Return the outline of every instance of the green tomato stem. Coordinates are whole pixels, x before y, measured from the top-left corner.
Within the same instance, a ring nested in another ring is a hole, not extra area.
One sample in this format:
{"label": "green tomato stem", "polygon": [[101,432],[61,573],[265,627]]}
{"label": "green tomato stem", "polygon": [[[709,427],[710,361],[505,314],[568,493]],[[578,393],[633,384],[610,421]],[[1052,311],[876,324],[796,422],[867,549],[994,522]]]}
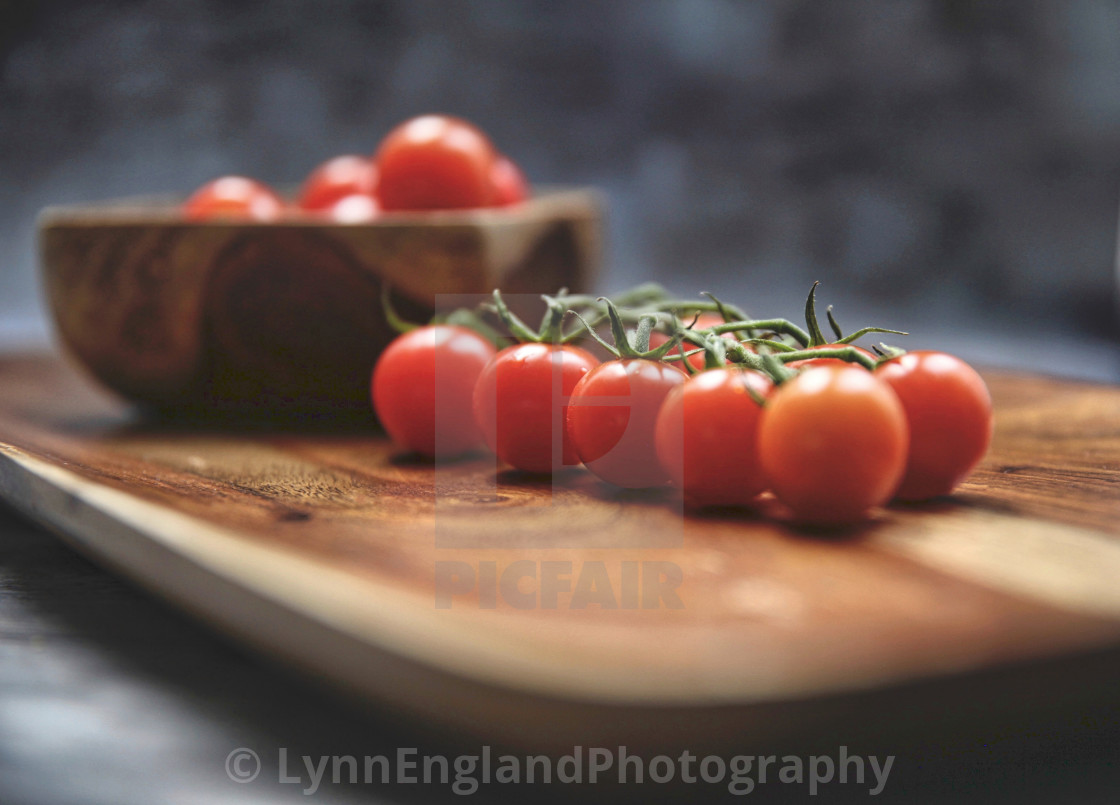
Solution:
{"label": "green tomato stem", "polygon": [[543,340],[541,334],[533,331],[515,314],[510,310],[504,301],[499,290],[495,289],[493,293],[494,310],[503,324],[515,338],[522,342],[533,342],[538,343]]}
{"label": "green tomato stem", "polygon": [[508,343],[506,339],[498,331],[485,321],[475,311],[465,308],[460,308],[450,312],[443,320],[445,324],[464,327],[473,331],[500,348]]}
{"label": "green tomato stem", "polygon": [[821,331],[815,310],[815,292],[820,281],[815,281],[811,287],[806,303],[805,310],[805,315],[806,323],[810,339],[808,346],[821,346],[828,343]]}
{"label": "green tomato stem", "polygon": [[833,306],[829,305],[826,309],[826,315],[831,328],[837,340],[838,341],[843,339],[843,333],[838,323],[833,314]]}
{"label": "green tomato stem", "polygon": [[790,336],[802,346],[808,346],[810,341],[810,335],[797,325],[787,319],[766,319],[764,320],[748,320],[729,322],[710,328],[706,331],[718,335],[730,332],[735,332],[741,330],[751,330],[772,331]]}
{"label": "green tomato stem", "polygon": [[796,348],[782,342],[771,339],[761,338],[753,338],[742,342],[756,346],[764,346],[775,352],[791,352],[796,350]]}
{"label": "green tomato stem", "polygon": [[877,363],[876,359],[869,356],[859,349],[852,346],[845,346],[823,352],[817,349],[798,350],[790,352],[776,353],[773,357],[783,364],[795,361],[826,357],[835,358],[860,365],[869,370],[873,370]]}
{"label": "green tomato stem", "polygon": [[866,327],[852,333],[845,337],[839,339],[834,343],[843,344],[850,344],[862,336],[872,333],[886,333],[900,335],[909,335],[908,332],[876,327]]}
{"label": "green tomato stem", "polygon": [[383,314],[387,322],[391,328],[400,334],[406,333],[419,328],[421,325],[404,320],[398,315],[391,302],[391,285],[387,282],[382,285],[380,298]]}

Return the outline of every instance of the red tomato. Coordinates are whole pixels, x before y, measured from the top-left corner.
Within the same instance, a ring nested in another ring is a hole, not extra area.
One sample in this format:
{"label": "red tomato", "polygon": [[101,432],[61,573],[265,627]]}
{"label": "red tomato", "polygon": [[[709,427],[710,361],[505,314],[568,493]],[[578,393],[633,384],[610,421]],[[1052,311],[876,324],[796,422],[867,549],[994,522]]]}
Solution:
{"label": "red tomato", "polygon": [[277,220],[284,212],[284,202],[271,188],[255,180],[239,176],[225,176],[205,184],[187,199],[183,206],[183,213],[188,220],[202,220],[218,218],[263,221]]}
{"label": "red tomato", "polygon": [[342,199],[352,195],[373,196],[376,180],[376,168],[369,158],[353,155],[345,155],[333,158],[323,163],[310,173],[303,185],[298,198],[298,205],[301,209],[309,211],[327,210]]}
{"label": "red tomato", "polygon": [[494,190],[494,198],[493,202],[495,206],[508,206],[525,201],[529,196],[529,188],[526,180],[522,172],[514,162],[504,155],[499,155],[493,164],[491,171],[491,180]]}
{"label": "red tomato", "polygon": [[702,372],[670,392],[661,408],[656,424],[656,450],[661,465],[690,506],[725,505],[748,505],[768,485],[757,456],[758,427],[763,409],[750,394],[751,388],[763,399],[771,393],[771,381],[761,373],[733,368],[722,368]]}
{"label": "red tomato", "polygon": [[578,464],[579,458],[566,432],[567,399],[577,384],[598,362],[586,351],[576,347],[534,343],[512,345],[500,351],[483,371],[475,388],[473,404],[475,418],[482,430],[487,444],[499,458],[517,469],[535,473],[543,473]]}
{"label": "red tomato", "polygon": [[923,500],[950,493],[972,470],[984,455],[991,440],[993,426],[991,398],[985,383],[973,369],[961,360],[944,353],[928,351],[908,352],[877,367],[876,375],[892,387],[902,404],[910,429],[910,448],[906,471],[895,497],[905,500]]}
{"label": "red tomato", "polygon": [[889,385],[861,367],[845,366],[810,367],[778,388],[770,398],[761,418],[758,447],[760,460],[775,495],[790,508],[797,519],[806,523],[835,524],[853,523],[865,517],[870,509],[889,500],[903,475],[907,460],[908,430],[904,408]]}
{"label": "red tomato", "polygon": [[419,328],[398,336],[382,353],[372,374],[371,389],[374,409],[387,433],[400,446],[427,456],[455,456],[481,445],[483,440],[472,414],[471,405],[474,389],[479,376],[496,351],[491,343],[473,331],[459,326],[437,325]]}
{"label": "red tomato", "polygon": [[409,120],[390,132],[380,145],[375,157],[379,175],[376,191],[382,210],[423,210],[482,207],[490,205],[495,199],[491,175],[495,158],[494,149],[485,135],[469,123],[447,116],[429,115]]}
{"label": "red tomato", "polygon": [[822,358],[808,358],[790,362],[785,365],[789,368],[800,369],[812,366],[848,366],[857,365],[841,358],[827,357],[829,352],[850,346],[872,359],[876,357],[873,353],[861,347],[845,344],[829,344],[820,346],[806,348],[822,353]]}
{"label": "red tomato", "polygon": [[579,457],[592,472],[607,482],[626,488],[641,488],[665,485],[670,477],[660,466],[654,444],[655,425],[662,402],[672,389],[685,383],[687,376],[681,369],[659,361],[630,359],[610,361],[599,365],[586,374],[573,391],[567,414],[567,434]]}
{"label": "red tomato", "polygon": [[379,211],[377,201],[373,196],[354,194],[338,199],[323,211],[329,219],[337,223],[346,224],[366,223],[377,218]]}
{"label": "red tomato", "polygon": [[[717,313],[703,313],[698,318],[692,329],[700,330],[723,324],[725,320]],[[670,337],[664,333],[656,331],[650,333],[650,349],[654,349],[668,341]],[[705,353],[697,352],[686,360],[698,371],[703,371],[705,366]],[[685,352],[690,352],[699,348],[695,345],[687,342],[683,344]],[[667,354],[671,355],[680,354],[680,347],[671,349]],[[725,333],[722,337],[735,340],[734,333]]]}

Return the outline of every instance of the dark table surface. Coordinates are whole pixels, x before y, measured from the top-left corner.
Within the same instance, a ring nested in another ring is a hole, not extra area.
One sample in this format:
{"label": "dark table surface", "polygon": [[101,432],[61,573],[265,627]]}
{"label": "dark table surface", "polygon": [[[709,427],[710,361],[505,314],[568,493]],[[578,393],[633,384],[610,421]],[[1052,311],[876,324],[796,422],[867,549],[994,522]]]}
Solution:
{"label": "dark table surface", "polygon": [[[324,783],[311,794],[306,773],[299,783],[281,783],[280,748],[287,750],[289,773],[300,756],[393,754],[398,747],[417,747],[422,755],[446,751],[441,738],[349,700],[262,658],[245,652],[75,552],[59,538],[0,505],[0,803],[26,803],[175,803],[519,801],[529,793],[537,800],[561,800],[591,793],[605,793],[609,799],[680,801],[723,798],[726,787],[698,785],[590,792],[563,785],[525,787],[485,786],[472,797],[456,797],[447,786]],[[1115,803],[1120,791],[1120,714],[1108,707],[1010,727],[995,723],[943,741],[901,750],[884,792],[872,801],[918,803]],[[259,776],[250,783],[235,783],[226,772],[226,758],[241,747],[254,750],[263,763]],[[748,801],[797,802],[807,798],[805,786],[759,786]],[[815,800],[852,802],[867,799],[867,788],[825,784]]]}

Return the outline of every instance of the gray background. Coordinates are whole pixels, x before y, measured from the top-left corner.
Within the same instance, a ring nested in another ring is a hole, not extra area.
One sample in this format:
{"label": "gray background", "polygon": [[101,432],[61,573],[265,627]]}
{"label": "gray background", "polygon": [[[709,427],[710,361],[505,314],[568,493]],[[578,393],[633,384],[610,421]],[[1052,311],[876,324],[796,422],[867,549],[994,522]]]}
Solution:
{"label": "gray background", "polygon": [[813,279],[847,324],[877,323],[915,331],[918,345],[942,343],[1001,363],[1023,364],[1022,338],[1040,337],[1045,367],[1067,371],[1072,338],[1087,339],[1081,367],[1090,374],[1114,373],[1114,254],[1120,193],[1120,4],[1114,0],[860,2],[695,0],[408,2],[209,2],[205,0],[142,0],[121,3],[3,0],[0,9],[0,314],[7,331],[45,332],[34,274],[34,219],[41,206],[140,193],[187,191],[218,174],[236,171],[276,183],[297,183],[316,163],[339,152],[369,153],[392,125],[413,114],[442,110],[475,120],[539,182],[593,184],[605,190],[610,204],[610,257],[604,290],[653,277],[686,294],[709,289],[735,296],[754,312],[795,316]]}

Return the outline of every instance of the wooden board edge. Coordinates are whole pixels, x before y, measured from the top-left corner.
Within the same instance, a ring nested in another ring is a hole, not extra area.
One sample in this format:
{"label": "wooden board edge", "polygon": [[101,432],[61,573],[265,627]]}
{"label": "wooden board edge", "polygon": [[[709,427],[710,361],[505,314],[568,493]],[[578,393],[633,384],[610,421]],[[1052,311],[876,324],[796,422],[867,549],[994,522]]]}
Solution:
{"label": "wooden board edge", "polygon": [[[514,686],[491,684],[404,656],[290,607],[200,564],[194,557],[134,526],[126,526],[101,507],[105,499],[89,491],[139,500],[0,444],[0,494],[24,514],[54,530],[73,547],[110,567],[241,644],[282,660],[313,677],[407,718],[416,718],[459,737],[558,753],[593,740],[608,746],[615,742],[662,751],[667,746],[768,749],[805,740],[842,724],[853,742],[861,735],[906,735],[914,720],[889,717],[902,706],[913,708],[922,730],[951,728],[961,711],[956,705],[966,699],[985,709],[1022,716],[1022,703],[1031,700],[1044,709],[1074,700],[1077,707],[1093,705],[1105,693],[1116,699],[1112,681],[1120,652],[1115,648],[926,679],[904,680],[878,688],[806,692],[802,696],[758,701],[678,701],[628,700],[604,701],[527,691]],[[1068,682],[1084,671],[1092,684],[1063,687],[1060,695],[1047,698],[1040,693],[1055,690],[1054,676]],[[61,517],[42,505],[44,495],[63,501]],[[149,571],[154,562],[166,583],[155,585]],[[849,720],[852,712],[865,713],[856,723]],[[1000,683],[993,695],[991,679]]]}
{"label": "wooden board edge", "polygon": [[[464,614],[420,602],[417,595],[373,582],[330,565],[237,535],[206,522],[88,479],[12,447],[0,444],[0,494],[34,519],[58,531],[75,546],[212,625],[376,698],[386,687],[377,670],[389,657],[410,667],[439,675],[510,693],[572,702],[649,707],[684,706],[708,707],[781,700],[876,686],[887,681],[876,677],[804,681],[780,673],[701,680],[674,666],[634,674],[632,668],[607,664],[592,667],[569,662],[551,647],[523,643],[518,635],[500,628],[467,628]],[[355,667],[350,664],[360,645],[368,652],[367,661]],[[299,639],[289,631],[292,620],[301,619]]]}

